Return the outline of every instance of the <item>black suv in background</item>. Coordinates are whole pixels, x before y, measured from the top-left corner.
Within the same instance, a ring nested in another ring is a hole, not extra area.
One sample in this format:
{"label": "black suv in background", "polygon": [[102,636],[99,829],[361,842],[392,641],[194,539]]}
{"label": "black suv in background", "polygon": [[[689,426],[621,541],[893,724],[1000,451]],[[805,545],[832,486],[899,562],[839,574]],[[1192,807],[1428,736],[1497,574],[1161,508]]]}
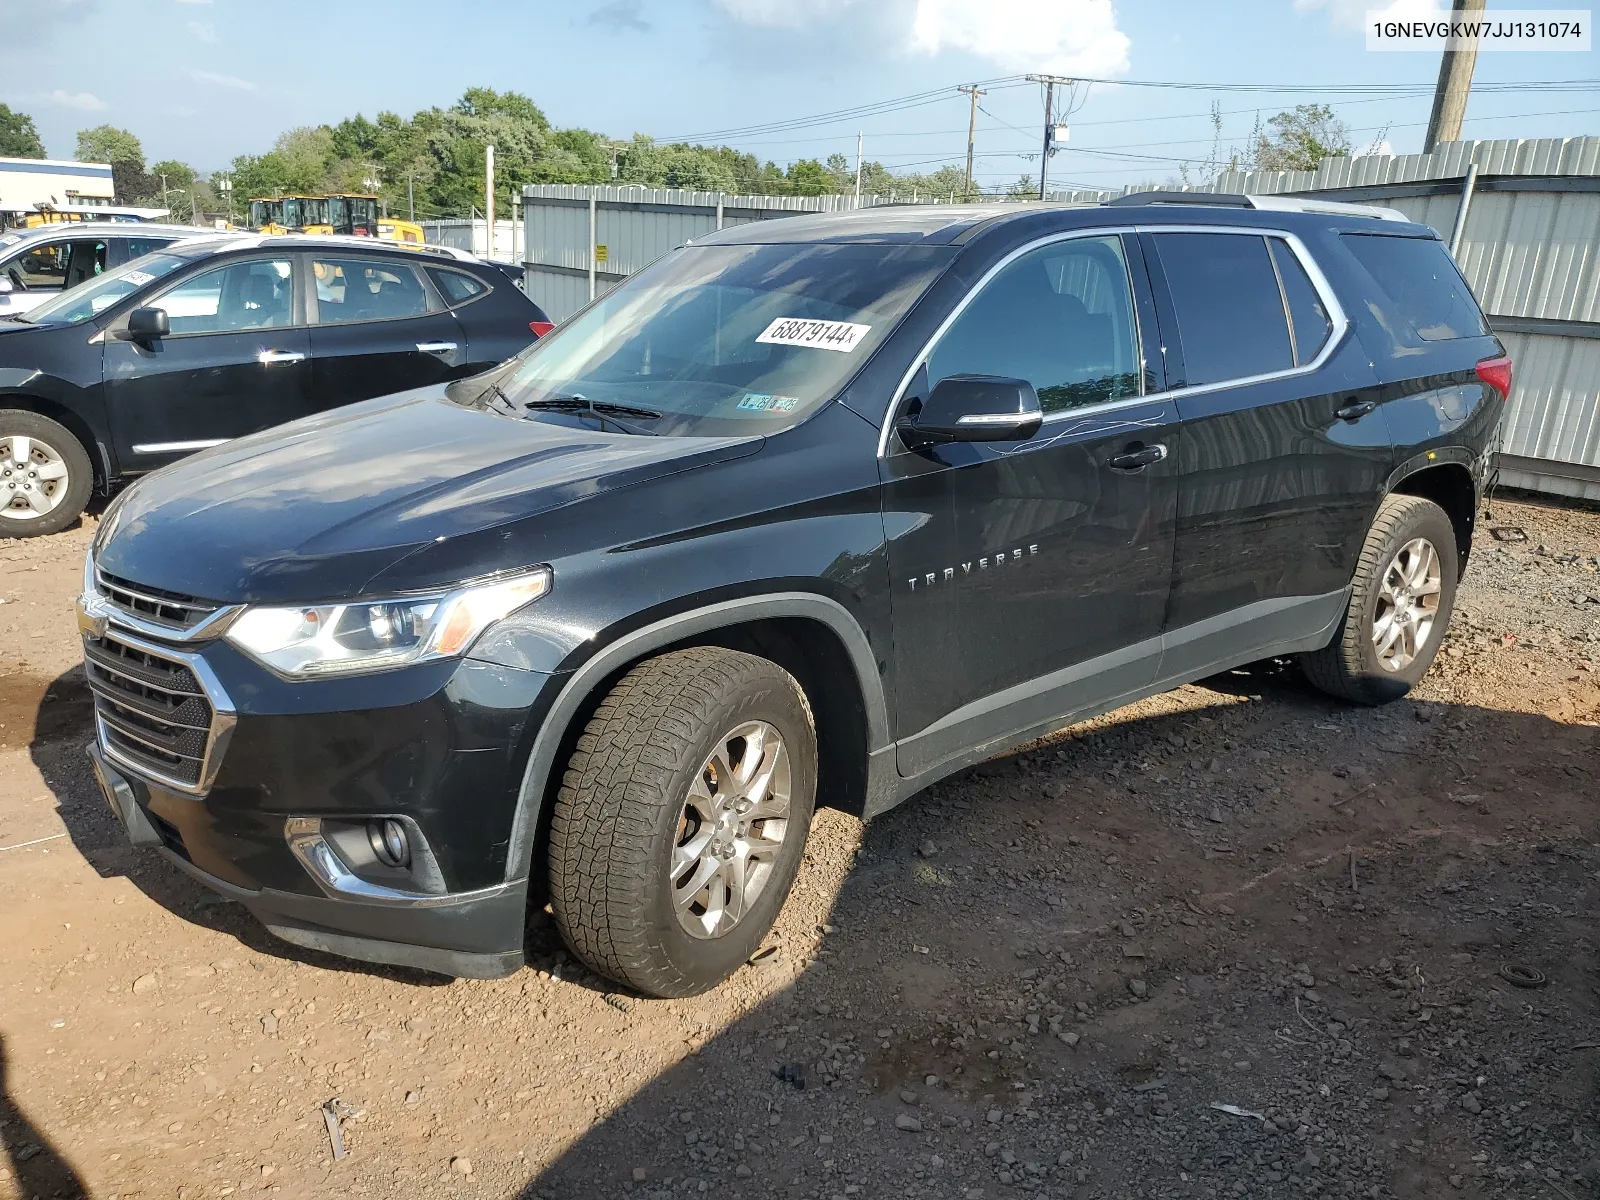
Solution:
{"label": "black suv in background", "polygon": [[324,409],[477,373],[512,356],[550,327],[542,311],[496,266],[446,250],[404,250],[368,239],[236,236],[178,242],[103,272],[22,313],[0,320],[0,537],[56,533],[77,518],[97,481],[104,490],[190,453]]}
{"label": "black suv in background", "polygon": [[525,917],[548,900],[567,943],[592,968],[650,995],[685,995],[714,986],[758,948],[791,887],[817,801],[874,816],[955,770],[1132,700],[1266,656],[1297,655],[1316,685],[1357,703],[1401,697],[1429,667],[1445,630],[1510,379],[1510,364],[1437,236],[1384,211],[1305,202],[1153,195],[1141,205],[896,208],[741,225],[665,256],[513,361],[481,376],[321,415],[209,451],[136,484],[108,509],[86,565],[80,619],[98,732],[90,757],[128,832],[299,945],[462,975],[499,975],[522,964]]}

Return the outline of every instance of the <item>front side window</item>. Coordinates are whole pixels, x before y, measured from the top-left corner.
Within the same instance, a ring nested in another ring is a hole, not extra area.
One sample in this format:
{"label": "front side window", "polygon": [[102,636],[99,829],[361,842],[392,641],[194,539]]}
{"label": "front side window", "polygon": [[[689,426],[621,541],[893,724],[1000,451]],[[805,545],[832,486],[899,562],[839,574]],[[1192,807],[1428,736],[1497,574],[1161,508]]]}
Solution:
{"label": "front side window", "polygon": [[334,324],[393,319],[425,315],[429,307],[427,291],[409,264],[373,261],[357,258],[316,258],[312,263],[316,287],[318,324]]}
{"label": "front side window", "polygon": [[178,285],[151,302],[151,306],[166,310],[173,335],[239,331],[288,326],[293,322],[292,264],[286,259],[236,262],[200,274]]}
{"label": "front side window", "polygon": [[1435,341],[1484,336],[1490,333],[1477,303],[1442,242],[1437,239],[1363,234],[1343,234],[1342,241],[1381,288],[1400,317],[1409,324],[1421,339]]}
{"label": "front side window", "polygon": [[1249,234],[1212,233],[1161,233],[1154,236],[1175,311],[1185,370],[1184,385],[1195,386],[1289,370],[1295,366],[1284,302],[1265,236]]}
{"label": "front side window", "polygon": [[1003,268],[964,309],[936,345],[928,361],[929,385],[956,374],[982,374],[1026,379],[1033,384],[1046,415],[1138,395],[1140,371],[1138,339],[1128,272],[1118,236],[1077,238],[1030,251]]}
{"label": "front side window", "polygon": [[107,261],[107,242],[96,239],[76,239],[67,246],[67,260],[64,287],[71,288],[96,277],[104,271]]}
{"label": "front side window", "polygon": [[91,281],[72,289],[21,316],[11,318],[31,323],[55,325],[80,323],[101,313],[190,261],[186,258],[170,254],[151,254],[111,271],[103,273]]}
{"label": "front side window", "polygon": [[52,290],[64,287],[70,242],[58,240],[32,246],[7,264],[7,272],[16,287],[28,290]]}
{"label": "front side window", "polygon": [[682,436],[733,436],[770,433],[788,427],[828,402],[848,383],[957,253],[951,247],[846,243],[687,246],[627,280],[520,355],[521,364],[494,395],[496,410],[511,416],[571,422],[596,420],[573,408],[627,406],[607,427]]}

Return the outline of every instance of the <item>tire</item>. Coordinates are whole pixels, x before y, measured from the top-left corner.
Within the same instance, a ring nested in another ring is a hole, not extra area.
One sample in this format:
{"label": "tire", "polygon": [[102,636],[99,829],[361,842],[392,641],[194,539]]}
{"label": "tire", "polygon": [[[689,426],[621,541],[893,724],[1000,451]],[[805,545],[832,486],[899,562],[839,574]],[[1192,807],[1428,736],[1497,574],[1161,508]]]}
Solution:
{"label": "tire", "polygon": [[[805,695],[790,675],[768,659],[717,647],[697,647],[660,655],[633,668],[611,689],[579,737],[551,812],[549,892],[556,923],[569,948],[591,969],[643,994],[666,998],[700,994],[726,979],[756,951],[777,917],[799,868],[815,802],[817,752],[814,722]],[[772,783],[748,789],[763,801],[741,814],[738,805],[750,801],[744,780],[766,774]],[[730,880],[744,878],[746,899],[734,917]],[[787,763],[787,810],[779,803]],[[761,759],[752,758],[759,737]]]}
{"label": "tire", "polygon": [[93,469],[86,450],[70,431],[53,420],[25,410],[0,409],[0,537],[29,537],[58,533],[78,519],[89,499],[93,481]]}
{"label": "tire", "polygon": [[[1401,698],[1425,675],[1435,658],[1451,616],[1458,579],[1459,561],[1454,527],[1443,509],[1425,498],[1393,494],[1383,501],[1363,545],[1344,619],[1328,647],[1299,657],[1303,673],[1314,686],[1332,696],[1372,706]],[[1401,611],[1414,619],[1395,621],[1393,597],[1401,602]],[[1431,568],[1419,548],[1432,548],[1434,558]],[[1386,579],[1398,590],[1385,590]]]}

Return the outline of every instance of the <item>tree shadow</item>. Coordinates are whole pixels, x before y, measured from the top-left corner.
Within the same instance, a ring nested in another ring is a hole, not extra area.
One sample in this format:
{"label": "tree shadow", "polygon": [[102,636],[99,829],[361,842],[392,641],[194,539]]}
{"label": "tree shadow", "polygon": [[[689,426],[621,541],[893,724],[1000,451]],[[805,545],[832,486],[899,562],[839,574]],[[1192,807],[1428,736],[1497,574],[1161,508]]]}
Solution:
{"label": "tree shadow", "polygon": [[[1600,1067],[1572,1062],[1558,1031],[1591,1027],[1600,1010],[1592,984],[1600,922],[1579,910],[1560,922],[1518,916],[1526,896],[1569,896],[1600,869],[1599,826],[1586,789],[1600,770],[1600,732],[1531,715],[1415,700],[1373,709],[1334,705],[1273,666],[1198,687],[1189,709],[1100,722],[954,776],[872,823],[799,974],[622,1102],[528,1179],[520,1198],[909,1196],[998,1198],[1199,1195],[1302,1196],[1312,1180],[1331,1194],[1425,1197],[1455,1190],[1446,1177],[1466,1170],[1465,1196],[1490,1194],[1496,1165],[1524,1172],[1514,1136],[1497,1141],[1488,1114],[1555,1126],[1592,1114]],[[1552,1147],[1541,1168],[1570,1191],[1593,1165],[1581,1143]],[[1482,1126],[1461,1107],[1467,1043],[1485,1072]],[[1532,964],[1550,977],[1546,990],[1518,993],[1495,974],[1506,960]],[[1556,1032],[1548,1051],[1524,1033],[1518,1008]],[[1506,1017],[1460,1033],[1460,1016],[1487,1009]],[[1455,1009],[1432,1025],[1426,1005],[1439,994]],[[752,966],[725,987],[762,989]],[[1315,987],[1296,982],[1300,961],[1317,969]],[[1463,1167],[1446,1162],[1444,1145],[1462,1146]],[[1484,1148],[1493,1156],[1481,1172],[1466,1156]],[[1431,989],[1411,1003],[1412,972]],[[1394,1080],[1377,1072],[1400,1053]],[[1186,772],[1208,779],[1191,796]]]}
{"label": "tree shadow", "polygon": [[72,1200],[89,1195],[87,1187],[66,1159],[22,1111],[12,1096],[4,1036],[0,1034],[0,1146],[9,1165],[16,1192],[26,1200],[36,1197],[64,1197]]}
{"label": "tree shadow", "polygon": [[[102,878],[126,877],[149,898],[189,924],[230,935],[255,952],[331,971],[362,974],[406,985],[432,987],[447,986],[449,978],[412,968],[364,963],[275,939],[243,906],[214,893],[153,850],[131,845],[123,828],[101,794],[84,749],[92,735],[93,700],[80,665],[51,680],[37,696],[28,747],[32,761],[57,801],[57,812],[76,849]],[[28,690],[25,684],[15,694],[25,703]]]}

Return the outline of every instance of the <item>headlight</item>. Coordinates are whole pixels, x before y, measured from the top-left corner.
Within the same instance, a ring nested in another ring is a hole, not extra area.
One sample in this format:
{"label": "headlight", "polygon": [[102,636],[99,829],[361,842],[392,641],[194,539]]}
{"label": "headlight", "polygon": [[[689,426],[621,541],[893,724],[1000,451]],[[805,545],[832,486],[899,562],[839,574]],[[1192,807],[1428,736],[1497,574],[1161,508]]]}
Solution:
{"label": "headlight", "polygon": [[248,608],[227,630],[226,639],[281,676],[302,677],[371,672],[463,653],[488,626],[549,591],[551,579],[548,567],[539,570],[431,596],[309,606]]}

